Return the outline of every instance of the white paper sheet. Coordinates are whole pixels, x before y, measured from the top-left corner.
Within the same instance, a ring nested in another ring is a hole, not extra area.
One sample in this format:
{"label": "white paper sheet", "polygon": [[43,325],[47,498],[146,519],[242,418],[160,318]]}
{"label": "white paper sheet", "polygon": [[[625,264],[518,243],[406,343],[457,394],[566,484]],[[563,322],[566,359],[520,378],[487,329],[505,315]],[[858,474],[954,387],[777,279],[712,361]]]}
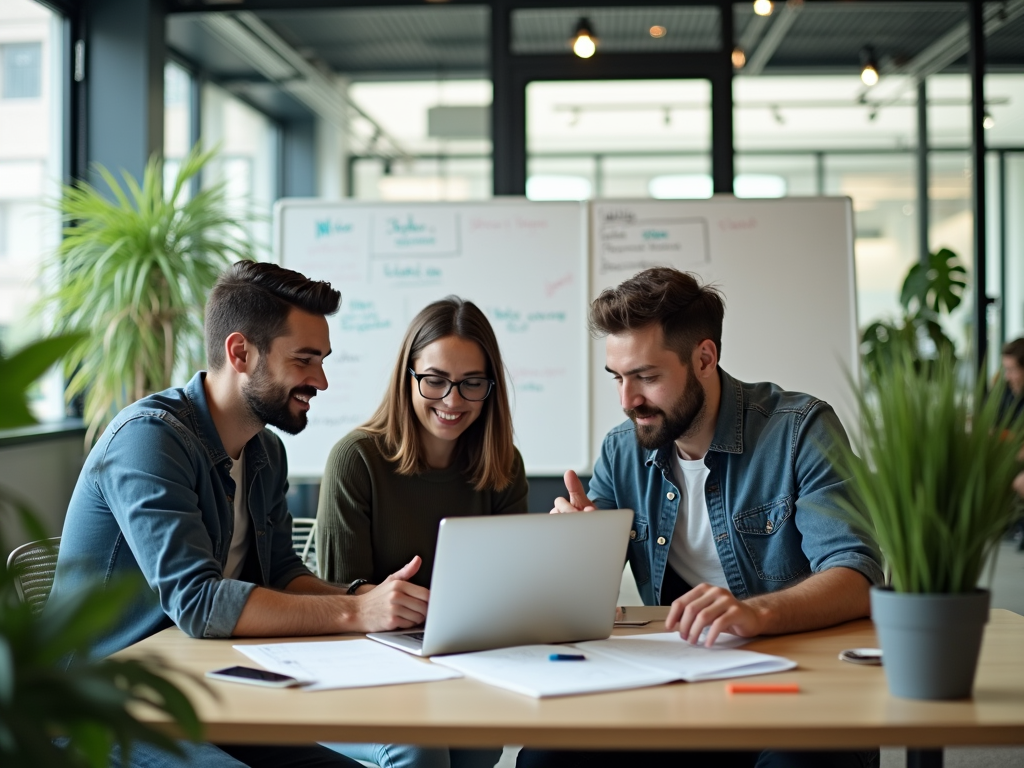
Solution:
{"label": "white paper sheet", "polygon": [[462,677],[457,671],[428,663],[370,640],[357,640],[286,643],[258,645],[233,645],[235,649],[269,670],[314,682],[303,689],[312,691],[332,689],[377,686],[433,681]]}
{"label": "white paper sheet", "polygon": [[534,697],[544,697],[618,690],[663,684],[678,679],[674,674],[645,668],[622,662],[611,657],[587,653],[585,661],[550,661],[550,654],[576,653],[573,647],[554,645],[529,645],[480,652],[431,657],[434,663],[452,668],[483,682]]}
{"label": "white paper sheet", "polygon": [[[732,635],[721,637],[711,649],[687,644],[675,632],[611,638],[566,645],[534,645],[472,653],[432,657],[434,663],[452,668],[483,682],[535,697],[559,696],[636,688],[682,680],[691,682],[770,673],[795,668],[795,662],[785,658],[734,649],[747,640]],[[586,657],[584,661],[550,661],[549,655],[580,652]]]}
{"label": "white paper sheet", "polygon": [[621,661],[672,674],[674,678],[692,682],[771,673],[793,669],[797,663],[785,658],[730,647],[735,641],[728,637],[710,649],[700,646],[690,645],[673,632],[608,638],[610,639],[577,643],[576,647],[590,654],[598,654]]}

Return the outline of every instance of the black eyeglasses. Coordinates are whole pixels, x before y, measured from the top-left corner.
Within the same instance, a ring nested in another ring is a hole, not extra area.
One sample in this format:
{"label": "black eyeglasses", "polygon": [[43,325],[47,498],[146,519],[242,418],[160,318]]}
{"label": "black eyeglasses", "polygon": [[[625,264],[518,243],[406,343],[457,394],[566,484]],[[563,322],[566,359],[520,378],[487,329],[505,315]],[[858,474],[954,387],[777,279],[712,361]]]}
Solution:
{"label": "black eyeglasses", "polygon": [[408,371],[417,381],[420,394],[427,400],[443,400],[453,388],[457,387],[461,397],[468,401],[481,401],[486,399],[495,383],[492,379],[480,377],[471,377],[456,382],[444,377],[429,373],[419,374],[409,367]]}

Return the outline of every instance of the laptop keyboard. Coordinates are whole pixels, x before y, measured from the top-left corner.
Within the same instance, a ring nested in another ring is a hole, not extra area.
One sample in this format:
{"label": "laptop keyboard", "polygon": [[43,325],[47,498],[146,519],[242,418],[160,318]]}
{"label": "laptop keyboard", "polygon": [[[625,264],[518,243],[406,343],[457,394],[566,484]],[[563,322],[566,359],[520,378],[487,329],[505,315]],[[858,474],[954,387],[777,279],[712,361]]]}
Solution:
{"label": "laptop keyboard", "polygon": [[411,632],[406,634],[406,636],[416,641],[423,642],[424,638],[424,632]]}

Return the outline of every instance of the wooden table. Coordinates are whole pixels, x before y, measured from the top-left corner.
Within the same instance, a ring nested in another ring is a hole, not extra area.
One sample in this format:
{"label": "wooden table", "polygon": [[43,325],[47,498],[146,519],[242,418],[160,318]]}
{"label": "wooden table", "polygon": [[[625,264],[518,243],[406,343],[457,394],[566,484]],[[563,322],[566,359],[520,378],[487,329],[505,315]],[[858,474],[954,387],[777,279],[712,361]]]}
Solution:
{"label": "wooden table", "polygon": [[[753,641],[746,648],[795,659],[797,670],[756,679],[800,683],[800,694],[726,695],[723,682],[683,683],[612,693],[538,700],[467,679],[397,686],[316,692],[268,689],[209,681],[218,698],[188,680],[183,682],[206,725],[206,739],[224,743],[308,743],[316,741],[384,742],[472,747],[523,744],[539,747],[664,749],[711,748],[862,748],[880,746],[908,746],[911,765],[940,765],[942,745],[1024,745],[1024,616],[996,609],[988,623],[972,700],[938,702],[903,700],[889,695],[881,668],[854,665],[837,660],[840,649],[877,645],[872,623],[865,619],[825,630]],[[222,666],[250,663],[231,644],[266,640],[195,640],[172,628],[134,645],[120,655],[156,654],[195,676]],[[666,608],[630,608],[630,617],[664,618]],[[643,630],[616,630],[616,634],[664,631],[656,620]]]}

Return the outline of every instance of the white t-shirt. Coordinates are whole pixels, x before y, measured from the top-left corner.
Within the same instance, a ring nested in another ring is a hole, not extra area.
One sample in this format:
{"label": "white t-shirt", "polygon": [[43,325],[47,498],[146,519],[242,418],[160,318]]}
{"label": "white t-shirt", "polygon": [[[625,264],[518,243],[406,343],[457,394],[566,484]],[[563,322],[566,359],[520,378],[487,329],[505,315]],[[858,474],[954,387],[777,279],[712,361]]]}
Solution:
{"label": "white t-shirt", "polygon": [[228,579],[238,579],[241,575],[249,547],[249,536],[250,522],[247,504],[247,491],[244,481],[244,447],[237,461],[233,460],[230,475],[236,486],[233,504],[234,510],[234,528],[226,565],[224,571],[224,577]]}
{"label": "white t-shirt", "polygon": [[681,492],[675,526],[670,544],[668,562],[678,575],[692,587],[702,583],[728,588],[728,583],[722,568],[709,518],[704,489],[706,481],[710,471],[702,458],[697,460],[684,460],[677,453],[672,475]]}

